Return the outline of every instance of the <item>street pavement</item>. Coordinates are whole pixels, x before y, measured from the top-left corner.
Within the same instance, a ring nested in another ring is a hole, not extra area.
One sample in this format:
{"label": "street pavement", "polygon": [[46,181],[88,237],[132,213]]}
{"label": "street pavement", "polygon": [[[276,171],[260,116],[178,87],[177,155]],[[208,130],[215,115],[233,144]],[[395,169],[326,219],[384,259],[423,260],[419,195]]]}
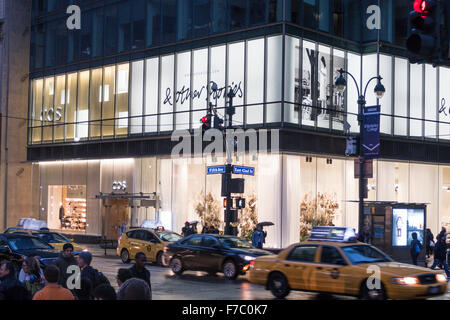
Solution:
{"label": "street pavement", "polygon": [[[215,276],[209,276],[208,273],[187,271],[180,276],[176,275],[168,268],[161,267],[149,264],[146,266],[151,273],[152,295],[154,300],[274,300],[273,295],[262,286],[252,284],[248,282],[245,276],[241,276],[234,280],[226,280],[223,275],[219,273]],[[100,270],[110,281],[116,290],[118,290],[116,278],[118,269],[123,268],[129,268],[133,264],[123,264],[114,249],[107,249],[107,256],[104,255],[105,250],[96,245],[87,245],[88,249],[93,255],[92,266]],[[304,300],[331,299],[347,300],[355,298],[343,296],[324,297],[324,296],[312,293],[296,292],[292,292],[288,295],[287,300]],[[445,296],[432,299],[434,300],[450,300],[450,289]]]}

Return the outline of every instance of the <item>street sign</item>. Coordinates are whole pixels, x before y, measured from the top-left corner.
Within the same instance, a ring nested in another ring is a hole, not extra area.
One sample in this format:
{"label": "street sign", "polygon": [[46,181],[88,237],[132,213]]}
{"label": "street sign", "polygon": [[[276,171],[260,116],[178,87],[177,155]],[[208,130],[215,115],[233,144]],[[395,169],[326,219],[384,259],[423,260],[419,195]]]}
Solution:
{"label": "street sign", "polygon": [[380,106],[372,106],[364,108],[363,129],[362,156],[366,159],[371,159],[378,158],[380,151]]}
{"label": "street sign", "polygon": [[207,173],[208,175],[213,174],[221,174],[226,172],[226,166],[215,166],[213,167],[208,167],[207,169]]}
{"label": "street sign", "polygon": [[[364,179],[372,179],[373,177],[373,160],[367,159],[366,159],[364,163]],[[360,175],[360,161],[359,159],[355,159],[354,164],[354,175],[355,179],[358,179]]]}
{"label": "street sign", "polygon": [[238,174],[249,175],[254,176],[255,170],[255,169],[251,167],[233,166],[233,172],[234,174]]}

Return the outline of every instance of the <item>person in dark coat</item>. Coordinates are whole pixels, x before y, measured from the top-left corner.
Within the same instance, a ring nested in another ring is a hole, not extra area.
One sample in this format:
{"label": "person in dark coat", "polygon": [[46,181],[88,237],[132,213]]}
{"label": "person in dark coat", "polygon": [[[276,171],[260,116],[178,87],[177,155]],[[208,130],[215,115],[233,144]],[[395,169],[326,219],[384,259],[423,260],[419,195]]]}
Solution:
{"label": "person in dark coat", "polygon": [[263,229],[261,225],[258,225],[253,233],[251,239],[253,247],[254,246],[262,250],[263,244],[265,241],[265,235],[263,231]]}
{"label": "person in dark coat", "polygon": [[151,290],[150,272],[146,269],[145,265],[147,261],[145,254],[142,252],[138,252],[135,257],[135,264],[129,269],[131,274],[133,278],[136,278],[141,279],[147,283]]}
{"label": "person in dark coat", "polygon": [[16,272],[14,266],[12,262],[6,261],[0,264],[0,299],[7,299],[9,294],[8,294],[12,289],[17,287],[21,287],[25,288],[23,284],[18,280],[16,276]]}
{"label": "person in dark coat", "polygon": [[58,268],[60,271],[60,277],[59,284],[63,286],[65,288],[67,288],[67,281],[70,275],[74,274],[72,273],[67,273],[67,270],[69,266],[74,265],[74,266],[78,265],[76,258],[73,255],[74,246],[70,243],[65,243],[63,247],[63,250],[57,260],[56,260],[55,264]]}
{"label": "person in dark coat", "polygon": [[185,225],[182,229],[182,236],[185,237],[186,237],[192,234],[193,232],[193,230],[189,223],[189,221],[188,223],[186,220]]}
{"label": "person in dark coat", "polygon": [[450,273],[446,259],[447,250],[446,245],[446,237],[441,235],[441,233],[437,236],[437,240],[434,251],[434,262],[432,266],[429,268],[434,269],[435,269],[437,265],[442,264],[446,273],[447,277],[447,281],[449,281],[450,279]]}
{"label": "person in dark coat", "polygon": [[98,286],[102,284],[110,284],[109,280],[100,272],[96,269],[90,266],[90,264],[92,260],[92,254],[89,252],[81,252],[78,257],[78,266],[80,267],[81,273],[81,279],[85,278],[89,279],[94,289]]}
{"label": "person in dark coat", "polygon": [[435,244],[434,240],[434,236],[430,229],[426,229],[425,240],[426,253],[426,257],[429,258],[433,252],[433,251]]}
{"label": "person in dark coat", "polygon": [[410,252],[412,260],[414,265],[417,265],[417,259],[422,249],[423,248],[421,243],[420,242],[417,237],[417,233],[413,231],[412,236],[413,240],[411,241],[410,248]]}

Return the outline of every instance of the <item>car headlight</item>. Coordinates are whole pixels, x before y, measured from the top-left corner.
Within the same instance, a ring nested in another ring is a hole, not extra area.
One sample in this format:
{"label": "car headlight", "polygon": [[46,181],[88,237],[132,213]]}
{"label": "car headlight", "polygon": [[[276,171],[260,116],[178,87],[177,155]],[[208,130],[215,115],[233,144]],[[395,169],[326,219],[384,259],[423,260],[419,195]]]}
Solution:
{"label": "car headlight", "polygon": [[84,249],[81,251],[85,252],[88,252],[88,249]]}
{"label": "car headlight", "polygon": [[439,282],[447,282],[447,280],[446,276],[445,276],[442,274],[437,274],[436,276],[436,280]]}
{"label": "car headlight", "polygon": [[239,257],[246,261],[251,261],[255,260],[255,257],[247,255],[239,255]]}
{"label": "car headlight", "polygon": [[394,278],[392,279],[392,283],[396,284],[405,285],[415,285],[419,283],[419,281],[417,278],[413,277],[401,277],[399,278]]}

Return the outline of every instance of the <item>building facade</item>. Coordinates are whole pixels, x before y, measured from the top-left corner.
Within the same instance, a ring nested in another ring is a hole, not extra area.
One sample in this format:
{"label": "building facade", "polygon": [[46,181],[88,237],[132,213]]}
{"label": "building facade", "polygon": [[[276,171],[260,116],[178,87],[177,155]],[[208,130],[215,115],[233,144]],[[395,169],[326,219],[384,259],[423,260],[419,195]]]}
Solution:
{"label": "building facade", "polygon": [[[27,161],[27,143],[28,109],[29,73],[31,22],[31,1],[1,0],[0,5],[0,100],[1,104],[0,135],[0,224],[1,231],[10,223],[10,219],[17,223],[16,217],[22,216],[37,217],[38,203],[32,199],[32,193],[30,189],[33,176],[33,164]],[[34,209],[31,208],[34,202]]]}
{"label": "building facade", "polygon": [[[373,174],[368,183],[368,200],[428,204],[426,222],[433,233],[450,223],[450,113],[449,68],[410,64],[405,55],[406,24],[410,1],[398,0],[363,1],[341,0],[117,0],[85,1],[35,0],[32,8],[27,158],[33,169],[30,188],[33,197],[29,210],[52,228],[65,232],[99,236],[106,229],[117,229],[123,220],[134,227],[146,220],[160,220],[166,227],[179,232],[186,221],[201,220],[205,211],[223,220],[220,175],[206,175],[206,166],[223,164],[226,159],[193,153],[192,158],[172,159],[171,152],[178,141],[172,141],[171,134],[179,129],[193,133],[199,128],[209,102],[218,103],[218,112],[223,115],[228,91],[234,91],[236,112],[232,123],[238,128],[260,131],[277,129],[280,151],[235,154],[234,163],[255,167],[255,176],[243,176],[248,207],[240,213],[242,221],[253,215],[260,221],[272,221],[266,244],[272,247],[284,247],[300,239],[307,215],[329,215],[335,225],[358,227],[358,182],[354,174],[354,158],[345,157],[345,137],[359,132],[358,121],[357,89],[349,78],[347,90],[341,95],[334,86],[340,67],[352,73],[361,87],[373,76],[382,75],[387,94],[379,102],[372,93],[375,82],[368,90],[367,105],[381,104],[381,157],[373,162]],[[150,195],[153,205],[145,205],[137,200],[119,201],[120,197],[103,201],[95,197],[116,191],[118,185],[121,193]],[[67,30],[67,7],[73,4],[81,7],[81,30]],[[379,6],[381,11],[381,30],[370,30],[366,22],[371,19],[373,6]],[[219,90],[211,90],[214,82]],[[242,230],[249,227],[242,222]]]}

